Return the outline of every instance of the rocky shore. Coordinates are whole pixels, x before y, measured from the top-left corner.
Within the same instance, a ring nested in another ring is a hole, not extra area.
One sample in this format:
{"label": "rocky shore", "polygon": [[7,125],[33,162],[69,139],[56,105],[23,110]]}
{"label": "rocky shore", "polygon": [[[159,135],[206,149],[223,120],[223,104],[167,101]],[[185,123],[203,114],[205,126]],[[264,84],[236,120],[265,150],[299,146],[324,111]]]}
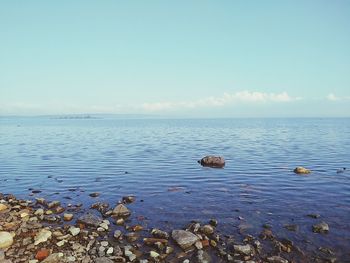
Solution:
{"label": "rocky shore", "polygon": [[[256,237],[247,234],[239,241],[227,233],[222,234],[216,229],[219,222],[215,219],[210,219],[206,222],[190,222],[182,229],[176,229],[167,232],[156,228],[148,229],[140,224],[132,224],[132,220],[127,219],[133,214],[127,206],[135,201],[135,196],[126,196],[117,204],[113,207],[106,203],[97,202],[85,209],[82,204],[69,204],[65,207],[58,201],[51,201],[40,198],[33,200],[21,200],[12,195],[6,195],[0,194],[0,263],[7,263],[27,262],[31,263],[40,262],[48,263],[65,262],[99,263],[126,262],[180,262],[184,263],[195,262],[201,263],[218,262],[233,262],[237,263],[246,262],[253,263],[263,262],[276,263],[299,262],[335,262],[332,251],[325,251],[331,256],[322,259],[316,258],[309,261],[303,252],[292,241],[276,237],[268,226]],[[314,225],[313,231],[320,234],[328,232],[330,227],[324,222]],[[98,193],[91,193],[91,197],[98,196]],[[289,228],[293,232],[294,226],[290,224]]]}

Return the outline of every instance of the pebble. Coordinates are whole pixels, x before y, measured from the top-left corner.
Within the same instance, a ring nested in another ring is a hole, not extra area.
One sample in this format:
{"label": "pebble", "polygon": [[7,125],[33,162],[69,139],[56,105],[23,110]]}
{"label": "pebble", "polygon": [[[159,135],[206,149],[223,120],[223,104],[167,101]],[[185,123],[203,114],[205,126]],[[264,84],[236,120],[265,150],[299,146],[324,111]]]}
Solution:
{"label": "pebble", "polygon": [[73,227],[73,226],[69,228],[69,232],[73,235],[71,236],[77,236],[80,232],[80,228],[76,227]]}
{"label": "pebble", "polygon": [[34,214],[39,216],[44,214],[44,210],[41,208],[40,208],[36,210]]}
{"label": "pebble", "polygon": [[34,239],[34,245],[38,245],[38,244],[46,242],[50,237],[51,239],[52,233],[50,230],[45,229],[41,229],[39,233],[38,232]]}
{"label": "pebble", "polygon": [[154,251],[150,251],[150,257],[155,258],[156,258],[160,256],[160,254]]}
{"label": "pebble", "polygon": [[48,206],[49,209],[59,206],[61,204],[60,201],[53,201],[49,203]]}
{"label": "pebble", "polygon": [[0,203],[0,212],[1,212],[7,209],[7,206],[3,204]]}
{"label": "pebble", "polygon": [[252,253],[252,249],[251,245],[247,244],[245,245],[234,245],[234,251],[240,254],[246,255],[250,255]]}
{"label": "pebble", "polygon": [[160,238],[167,239],[169,238],[169,234],[167,232],[157,229],[153,229],[152,228],[151,233],[154,237]]}
{"label": "pebble", "polygon": [[110,244],[106,241],[102,241],[101,244],[101,246],[106,247]]}
{"label": "pebble", "polygon": [[119,225],[124,225],[125,221],[123,218],[119,218],[116,220],[116,224]]}
{"label": "pebble", "polygon": [[106,252],[106,254],[110,255],[113,254],[114,250],[113,247],[109,247]]}
{"label": "pebble", "polygon": [[41,261],[48,257],[50,253],[51,252],[47,249],[41,249],[36,253],[35,258],[40,261]]}
{"label": "pebble", "polygon": [[214,230],[212,226],[210,225],[205,225],[201,228],[201,232],[205,234],[206,235],[210,235],[214,233]]}
{"label": "pebble", "polygon": [[10,247],[13,243],[13,235],[12,237],[11,233],[4,231],[0,231],[0,249],[5,248],[6,248]]}
{"label": "pebble", "polygon": [[122,233],[120,230],[115,230],[113,236],[115,237],[113,238],[119,239],[121,237]]}
{"label": "pebble", "polygon": [[71,221],[73,219],[74,215],[69,213],[65,213],[63,217],[64,221]]}

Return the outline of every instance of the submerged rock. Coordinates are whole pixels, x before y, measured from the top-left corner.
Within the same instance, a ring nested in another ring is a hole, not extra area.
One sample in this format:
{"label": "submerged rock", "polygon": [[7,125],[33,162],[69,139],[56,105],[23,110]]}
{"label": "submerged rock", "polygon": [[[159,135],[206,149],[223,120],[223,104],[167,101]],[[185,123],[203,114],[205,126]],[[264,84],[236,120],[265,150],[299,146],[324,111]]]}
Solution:
{"label": "submerged rock", "polygon": [[299,174],[307,174],[311,173],[311,170],[307,169],[303,167],[297,167],[294,169],[294,173]]}
{"label": "submerged rock", "polygon": [[195,242],[199,240],[198,236],[188,231],[182,230],[173,230],[172,233],[172,237],[176,242],[182,249],[186,249],[192,246]]}
{"label": "submerged rock", "polygon": [[12,237],[11,233],[4,231],[0,231],[0,249],[5,248],[6,248],[10,247],[13,243],[13,235]]}
{"label": "submerged rock", "polygon": [[205,251],[201,250],[198,250],[197,255],[197,259],[198,263],[209,263],[211,262],[211,258],[209,254]]}
{"label": "submerged rock", "polygon": [[288,263],[288,260],[285,259],[279,256],[274,256],[267,258],[268,262],[271,263]]}
{"label": "submerged rock", "polygon": [[221,168],[225,166],[225,159],[223,157],[219,156],[205,156],[199,161],[198,162],[203,166],[214,167]]}
{"label": "submerged rock", "polygon": [[312,232],[319,233],[327,233],[329,231],[329,227],[327,223],[323,222],[321,222],[321,223],[313,225],[312,230],[314,231]]}

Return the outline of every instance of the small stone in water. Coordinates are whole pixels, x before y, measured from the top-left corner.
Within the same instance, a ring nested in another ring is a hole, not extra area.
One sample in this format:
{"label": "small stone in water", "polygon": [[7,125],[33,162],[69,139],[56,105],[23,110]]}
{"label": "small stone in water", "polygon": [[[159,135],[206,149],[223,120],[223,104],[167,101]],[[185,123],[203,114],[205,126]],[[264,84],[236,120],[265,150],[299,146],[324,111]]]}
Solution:
{"label": "small stone in water", "polygon": [[114,234],[114,238],[119,239],[121,237],[122,233],[120,230],[115,230]]}
{"label": "small stone in water", "polygon": [[69,213],[65,213],[63,217],[64,221],[71,221],[73,219],[74,215]]}
{"label": "small stone in water", "polygon": [[321,223],[313,225],[312,230],[314,231],[312,232],[319,233],[327,233],[329,231],[329,227],[327,223],[323,222],[321,222]]}
{"label": "small stone in water", "polygon": [[95,193],[90,193],[89,196],[92,197],[97,197],[101,194],[97,192],[93,192]]}

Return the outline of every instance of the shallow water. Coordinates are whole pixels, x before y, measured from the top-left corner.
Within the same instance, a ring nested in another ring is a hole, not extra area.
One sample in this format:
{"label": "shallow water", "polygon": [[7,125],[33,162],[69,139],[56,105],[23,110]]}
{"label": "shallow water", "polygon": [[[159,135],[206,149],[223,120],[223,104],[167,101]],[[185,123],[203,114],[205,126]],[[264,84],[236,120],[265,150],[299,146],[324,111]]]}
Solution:
{"label": "shallow water", "polygon": [[[350,119],[254,119],[154,120],[90,119],[10,118],[2,117],[0,123],[0,192],[13,194],[26,199],[33,189],[43,191],[33,196],[63,201],[65,203],[83,202],[87,206],[97,201],[107,201],[113,205],[125,195],[136,194],[137,202],[130,205],[135,220],[139,215],[145,217],[148,226],[160,226],[167,230],[184,227],[190,220],[200,220],[204,222],[211,218],[219,219],[219,229],[222,233],[235,234],[244,228],[246,233],[257,235],[261,230],[263,224],[270,224],[277,235],[293,240],[299,247],[311,255],[319,253],[318,247],[330,247],[343,262],[350,259]],[[203,168],[196,161],[207,154],[223,155],[227,161],[224,169]],[[328,222],[331,231],[324,235],[311,233],[312,225],[321,221]],[[313,171],[310,175],[296,175],[291,171],[297,166],[305,166]],[[295,233],[284,229],[284,224],[296,224],[300,227]],[[312,212],[322,215],[318,220],[306,216]],[[93,199],[88,195],[92,192],[100,192],[101,196]],[[348,167],[348,171],[337,173],[341,167]]]}

